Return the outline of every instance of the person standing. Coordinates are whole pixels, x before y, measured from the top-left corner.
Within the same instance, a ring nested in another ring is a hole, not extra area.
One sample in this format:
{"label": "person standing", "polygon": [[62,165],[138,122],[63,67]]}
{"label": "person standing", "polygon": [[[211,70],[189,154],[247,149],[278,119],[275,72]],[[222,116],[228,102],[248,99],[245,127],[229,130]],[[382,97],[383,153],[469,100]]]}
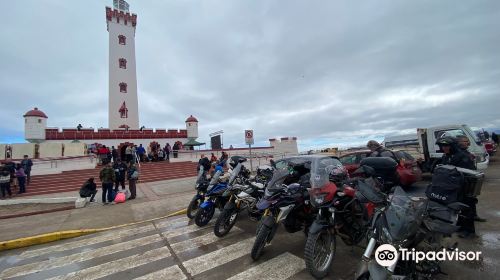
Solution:
{"label": "person standing", "polygon": [[114,190],[117,192],[120,184],[123,190],[125,190],[125,181],[126,177],[127,165],[120,160],[122,159],[118,159],[113,165],[114,173],[115,171],[115,185]]}
{"label": "person standing", "polygon": [[138,162],[137,157],[137,147],[138,146],[134,145],[132,147],[132,160],[134,164],[137,162]]}
{"label": "person standing", "polygon": [[212,164],[216,163],[218,159],[217,158],[214,153],[211,153],[211,157],[210,161]]}
{"label": "person standing", "polygon": [[33,164],[32,160],[30,159],[29,159],[28,155],[24,155],[24,159],[21,161],[21,165],[23,166],[24,171],[26,175],[26,185],[29,185],[31,181],[31,179],[30,175]]}
{"label": "person standing", "polygon": [[1,166],[0,169],[0,187],[1,191],[2,197],[3,200],[6,196],[7,193],[11,199],[12,195],[10,184],[10,173],[8,169],[4,166]]}
{"label": "person standing", "polygon": [[132,160],[132,145],[128,145],[125,150],[126,163],[129,164]]}
{"label": "person standing", "polygon": [[129,187],[131,195],[129,199],[135,199],[136,197],[136,183],[139,177],[139,171],[135,164],[131,163],[127,173],[129,182]]}
{"label": "person standing", "polygon": [[173,157],[176,158],[178,157],[178,154],[179,146],[177,142],[175,143],[174,144],[172,149],[173,151]]}
{"label": "person standing", "polygon": [[[475,170],[476,168],[475,163],[471,156],[467,155],[460,147],[456,139],[452,137],[444,137],[437,140],[436,144],[438,145],[443,154],[441,164],[453,165],[457,167]],[[474,197],[464,196],[461,202],[469,206],[467,209],[463,209],[458,221],[458,225],[461,226],[459,236],[461,238],[476,238],[474,221],[475,211],[475,205],[477,202]]]}
{"label": "person standing", "polygon": [[17,164],[16,167],[15,175],[18,181],[19,189],[18,194],[21,194],[26,192],[25,188],[26,180],[26,175],[24,171],[23,167],[21,164]]}
{"label": "person standing", "polygon": [[[101,169],[99,177],[102,183],[102,203],[105,204],[111,203],[113,200],[112,194],[113,188],[113,184],[115,180],[115,173],[111,165],[109,162]],[[106,203],[106,199],[107,197],[107,201]]]}
{"label": "person standing", "polygon": [[166,156],[166,160],[170,160],[171,147],[169,143],[167,143],[165,149]]}
{"label": "person standing", "polygon": [[112,145],[112,149],[111,151],[113,163],[115,163],[117,160],[119,158],[117,149],[113,146]]}
{"label": "person standing", "polygon": [[[475,156],[467,150],[470,146],[470,142],[469,138],[463,135],[461,135],[456,137],[458,142],[458,146],[462,151],[463,152],[471,158],[471,160],[475,162]],[[477,205],[478,201],[477,197],[469,197],[466,199],[470,200],[469,204],[471,205],[471,209],[473,213],[474,219],[474,221],[481,222],[486,222],[486,219],[482,218],[477,215]],[[475,164],[473,170],[477,169]]]}
{"label": "person standing", "polygon": [[137,149],[137,153],[139,157],[140,162],[144,162],[144,160],[145,152],[146,152],[142,144],[141,143]]}
{"label": "person standing", "polygon": [[81,198],[82,197],[83,198],[90,197],[90,202],[94,202],[95,201],[94,198],[97,193],[97,187],[94,181],[94,179],[95,178],[91,177],[83,184],[79,192]]}

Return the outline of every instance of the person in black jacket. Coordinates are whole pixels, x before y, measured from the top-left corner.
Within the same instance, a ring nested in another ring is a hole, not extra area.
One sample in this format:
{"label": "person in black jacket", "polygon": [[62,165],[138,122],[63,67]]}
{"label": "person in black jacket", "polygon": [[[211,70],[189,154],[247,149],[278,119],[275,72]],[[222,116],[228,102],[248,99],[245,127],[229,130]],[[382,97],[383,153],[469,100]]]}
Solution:
{"label": "person in black jacket", "polygon": [[[450,137],[445,137],[438,139],[436,143],[444,153],[440,162],[443,164],[453,165],[457,167],[475,170],[476,168],[475,162],[472,155],[460,148],[456,138]],[[464,238],[476,238],[474,222],[474,218],[476,213],[476,207],[477,199],[474,197],[464,196],[461,202],[467,205],[469,207],[463,210],[458,222],[461,227],[459,237]]]}
{"label": "person in black jacket", "polygon": [[203,154],[202,154],[200,159],[198,163],[197,171],[201,170],[200,169],[200,166],[202,166],[204,167],[204,171],[207,172],[210,170],[211,166],[210,160]]}
{"label": "person in black jacket", "polygon": [[398,161],[394,153],[391,151],[383,147],[381,144],[374,140],[370,140],[367,144],[367,148],[371,151],[368,156],[369,157],[390,157],[397,161]]}
{"label": "person in black jacket", "polygon": [[120,184],[123,190],[125,190],[125,181],[126,177],[127,165],[121,161],[122,160],[118,158],[116,162],[113,164],[113,168],[115,172],[115,186],[114,190],[117,192]]}
{"label": "person in black jacket", "polygon": [[84,183],[79,192],[81,198],[91,197],[90,202],[94,202],[95,201],[94,198],[97,193],[97,187],[95,183],[94,184],[94,179],[95,178],[91,177]]}
{"label": "person in black jacket", "polygon": [[457,167],[465,168],[475,170],[476,168],[474,160],[470,156],[460,149],[457,142],[455,138],[449,136],[438,139],[436,143],[440,148],[443,153],[440,164],[446,164],[453,165]]}

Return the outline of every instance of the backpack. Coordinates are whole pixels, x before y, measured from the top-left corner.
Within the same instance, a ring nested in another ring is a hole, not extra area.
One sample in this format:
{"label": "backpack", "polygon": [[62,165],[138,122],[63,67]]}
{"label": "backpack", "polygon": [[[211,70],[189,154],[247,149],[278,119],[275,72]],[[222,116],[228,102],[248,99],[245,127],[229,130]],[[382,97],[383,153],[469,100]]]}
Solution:
{"label": "backpack", "polygon": [[427,187],[426,194],[429,199],[445,205],[452,203],[461,201],[463,197],[462,187],[464,184],[464,178],[461,172],[458,171],[455,166],[447,165],[443,165],[435,168],[434,172],[432,176],[432,183]]}

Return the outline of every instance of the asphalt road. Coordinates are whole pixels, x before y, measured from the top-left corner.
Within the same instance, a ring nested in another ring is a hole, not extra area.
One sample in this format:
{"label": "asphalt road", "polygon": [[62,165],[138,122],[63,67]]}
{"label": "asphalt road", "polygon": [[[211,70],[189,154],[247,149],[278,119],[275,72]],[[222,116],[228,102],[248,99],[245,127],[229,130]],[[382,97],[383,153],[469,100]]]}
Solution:
{"label": "asphalt road", "polygon": [[[200,229],[184,216],[179,216],[163,220],[58,242],[0,253],[0,279],[209,279],[313,279],[304,268],[303,253],[305,240],[303,232],[288,234],[281,226],[271,245],[266,246],[263,257],[254,263],[249,255],[255,236],[255,223],[243,216],[229,235],[223,238],[217,238],[213,233],[212,224]],[[443,271],[449,274],[440,276],[437,279],[498,279],[496,274],[500,258],[500,225],[499,221],[500,213],[499,189],[500,177],[500,164],[494,161],[489,168],[478,208],[479,214],[489,220],[485,223],[476,223],[479,237],[473,240],[462,240],[452,237],[449,242],[458,241],[460,250],[482,251],[483,258],[478,262],[451,262],[443,264]],[[347,246],[338,238],[336,256],[328,279],[352,279],[357,265],[363,252],[363,248]],[[409,190],[414,195],[422,194],[426,184]]]}

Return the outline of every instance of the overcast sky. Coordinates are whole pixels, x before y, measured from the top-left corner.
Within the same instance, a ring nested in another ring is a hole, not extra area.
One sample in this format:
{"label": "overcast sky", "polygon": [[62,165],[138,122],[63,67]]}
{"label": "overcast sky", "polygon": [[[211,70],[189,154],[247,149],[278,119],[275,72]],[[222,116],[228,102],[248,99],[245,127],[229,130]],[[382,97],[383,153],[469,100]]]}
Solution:
{"label": "overcast sky", "polygon": [[[317,147],[355,145],[364,143],[371,138],[381,139],[385,135],[413,132],[415,128],[460,122],[483,127],[500,128],[500,1],[359,1],[254,1],[147,1],[129,0],[130,10],[138,15],[136,46],[140,126],[164,128],[185,128],[184,121],[191,113],[199,119],[200,141],[208,141],[208,133],[224,129],[224,145],[244,146],[243,129],[254,129],[257,144],[264,145],[270,137],[298,136],[301,150]],[[0,143],[23,140],[23,113],[36,106],[47,114],[49,127],[74,127],[79,123],[87,127],[106,127],[108,123],[108,34],[106,30],[105,6],[112,6],[112,0],[77,1],[55,0],[8,1],[0,0],[2,15],[0,27]]]}

